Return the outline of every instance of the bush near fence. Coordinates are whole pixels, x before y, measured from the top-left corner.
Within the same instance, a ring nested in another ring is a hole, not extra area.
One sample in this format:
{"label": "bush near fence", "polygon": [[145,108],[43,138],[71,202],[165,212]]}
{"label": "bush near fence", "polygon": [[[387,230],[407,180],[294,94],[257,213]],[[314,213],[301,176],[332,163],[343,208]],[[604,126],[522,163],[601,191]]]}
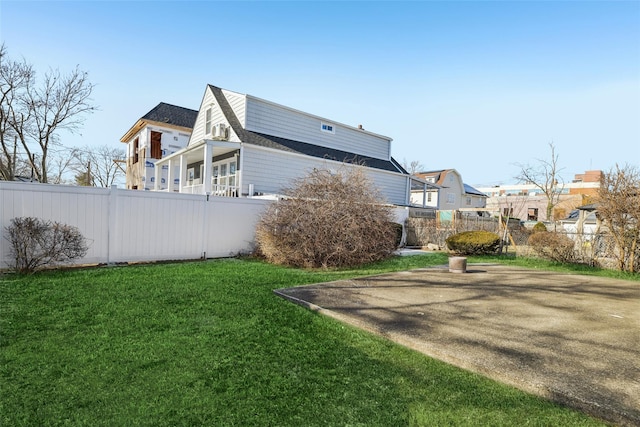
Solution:
{"label": "bush near fence", "polygon": [[[451,221],[443,221],[436,216],[435,218],[413,217],[408,218],[405,225],[407,234],[407,245],[425,247],[430,244],[439,246],[444,249],[446,246],[446,239],[451,236],[466,231],[487,231],[500,234],[504,228],[500,227],[498,218],[466,216],[459,213],[453,215]],[[508,226],[511,235],[515,241],[516,245],[525,244],[529,234],[528,230],[521,226],[519,220],[515,219],[511,219]]]}
{"label": "bush near fence", "polygon": [[[459,215],[453,215],[451,221],[444,221],[440,220],[436,211],[431,217],[409,217],[406,222],[406,246],[426,247],[430,245],[435,245],[446,251],[446,239],[451,236],[464,231],[490,231],[502,235],[504,228],[499,226],[499,218],[476,217]],[[593,233],[581,233],[565,231],[559,223],[551,232],[566,236],[575,242],[574,251],[574,262],[610,269],[616,269],[615,255],[616,245],[612,236],[605,232]],[[528,244],[528,240],[533,231],[522,226],[518,219],[510,219],[508,227],[510,236],[505,243],[510,252],[515,252],[516,256],[529,257],[535,257],[540,256]],[[637,252],[635,261],[637,267],[636,271],[640,270],[640,251]]]}

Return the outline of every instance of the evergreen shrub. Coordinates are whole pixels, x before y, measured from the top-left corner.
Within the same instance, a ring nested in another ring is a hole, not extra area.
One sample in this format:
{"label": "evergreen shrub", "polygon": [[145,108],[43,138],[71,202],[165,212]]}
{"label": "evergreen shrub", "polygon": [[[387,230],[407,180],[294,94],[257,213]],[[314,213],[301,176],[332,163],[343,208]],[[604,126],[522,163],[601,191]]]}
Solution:
{"label": "evergreen shrub", "polygon": [[539,221],[539,222],[536,223],[533,228],[533,232],[546,232],[547,230],[547,228],[545,224]]}
{"label": "evergreen shrub", "polygon": [[500,236],[494,233],[487,231],[467,231],[453,235],[446,239],[447,247],[456,254],[465,255],[488,254],[493,254],[497,252],[500,244]]}

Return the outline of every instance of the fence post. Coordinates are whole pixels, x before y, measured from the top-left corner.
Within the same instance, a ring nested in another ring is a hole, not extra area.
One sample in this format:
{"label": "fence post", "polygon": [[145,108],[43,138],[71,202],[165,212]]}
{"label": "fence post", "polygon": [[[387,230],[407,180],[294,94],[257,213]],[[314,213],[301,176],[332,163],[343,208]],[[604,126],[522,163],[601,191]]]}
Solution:
{"label": "fence post", "polygon": [[201,257],[206,260],[207,258],[208,243],[209,229],[209,222],[208,220],[209,216],[209,212],[212,208],[214,198],[210,198],[208,195],[203,198],[202,207],[202,214],[203,220],[201,237],[202,235],[201,248]]}
{"label": "fence post", "polygon": [[118,225],[117,222],[117,208],[118,190],[117,186],[113,185],[109,189],[107,229],[107,264],[113,264],[114,247],[117,235],[116,230]]}

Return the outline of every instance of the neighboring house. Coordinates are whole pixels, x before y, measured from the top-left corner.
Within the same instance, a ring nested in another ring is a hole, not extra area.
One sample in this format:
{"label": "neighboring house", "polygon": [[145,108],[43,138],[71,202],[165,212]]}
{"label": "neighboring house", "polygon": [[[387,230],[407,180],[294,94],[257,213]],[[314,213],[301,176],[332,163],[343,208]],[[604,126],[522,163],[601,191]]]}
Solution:
{"label": "neighboring house", "polygon": [[[550,221],[546,214],[547,198],[539,188],[532,184],[512,184],[490,187],[483,187],[478,189],[488,195],[487,206],[495,215],[502,214],[518,218],[524,221]],[[567,217],[571,211],[577,207],[590,203],[591,199],[597,195],[603,171],[597,170],[587,171],[583,174],[576,174],[574,179],[571,183],[559,184],[557,190],[559,194],[558,202],[554,208],[553,217],[559,219]]]}
{"label": "neighboring house", "polygon": [[[173,153],[187,146],[198,111],[161,102],[133,125],[121,139],[122,142],[127,144],[126,181],[126,189],[153,190],[155,178],[155,164],[158,159]],[[157,178],[166,181],[169,172],[166,170]]]}
{"label": "neighboring house", "polygon": [[469,185],[463,183],[460,173],[454,169],[436,170],[435,171],[419,172],[414,175],[428,184],[422,189],[412,189],[411,194],[411,202],[413,205],[431,207],[440,210],[448,210],[469,209],[476,208],[481,209],[485,207],[487,196],[483,193]]}
{"label": "neighboring house", "polygon": [[[184,148],[157,161],[157,165],[168,170],[167,182],[179,182],[177,191],[218,196],[247,197],[280,195],[286,187],[315,168],[364,167],[369,177],[382,194],[387,202],[399,205],[408,205],[410,176],[391,156],[391,138],[364,130],[361,126],[353,127],[252,96],[207,85],[188,145]],[[168,187],[157,175],[154,189],[168,192]],[[156,175],[162,170],[156,166]]]}

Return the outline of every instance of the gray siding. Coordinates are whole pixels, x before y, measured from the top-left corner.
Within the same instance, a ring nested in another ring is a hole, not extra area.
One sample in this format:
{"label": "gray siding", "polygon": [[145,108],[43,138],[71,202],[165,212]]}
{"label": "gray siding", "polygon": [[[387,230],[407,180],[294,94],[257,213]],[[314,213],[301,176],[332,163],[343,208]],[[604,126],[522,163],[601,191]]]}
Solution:
{"label": "gray siding", "polygon": [[246,95],[222,89],[222,92],[229,103],[239,121],[244,128],[245,125],[245,120],[246,116],[245,112],[246,102]]}
{"label": "gray siding", "polygon": [[[249,184],[253,184],[255,192],[267,194],[282,194],[284,188],[293,184],[293,180],[307,174],[314,168],[323,168],[336,169],[341,167],[343,163],[304,156],[244,144],[242,155],[242,193],[247,194]],[[386,202],[403,205],[407,203],[406,199],[407,177],[398,173],[377,170],[367,168],[367,174],[382,194]],[[357,167],[348,164],[347,167]]]}
{"label": "gray siding", "polygon": [[[246,129],[248,130],[305,142],[386,160],[390,159],[390,143],[389,139],[318,117],[252,97],[246,96]],[[333,125],[335,130],[334,134],[321,131],[321,122]]]}

